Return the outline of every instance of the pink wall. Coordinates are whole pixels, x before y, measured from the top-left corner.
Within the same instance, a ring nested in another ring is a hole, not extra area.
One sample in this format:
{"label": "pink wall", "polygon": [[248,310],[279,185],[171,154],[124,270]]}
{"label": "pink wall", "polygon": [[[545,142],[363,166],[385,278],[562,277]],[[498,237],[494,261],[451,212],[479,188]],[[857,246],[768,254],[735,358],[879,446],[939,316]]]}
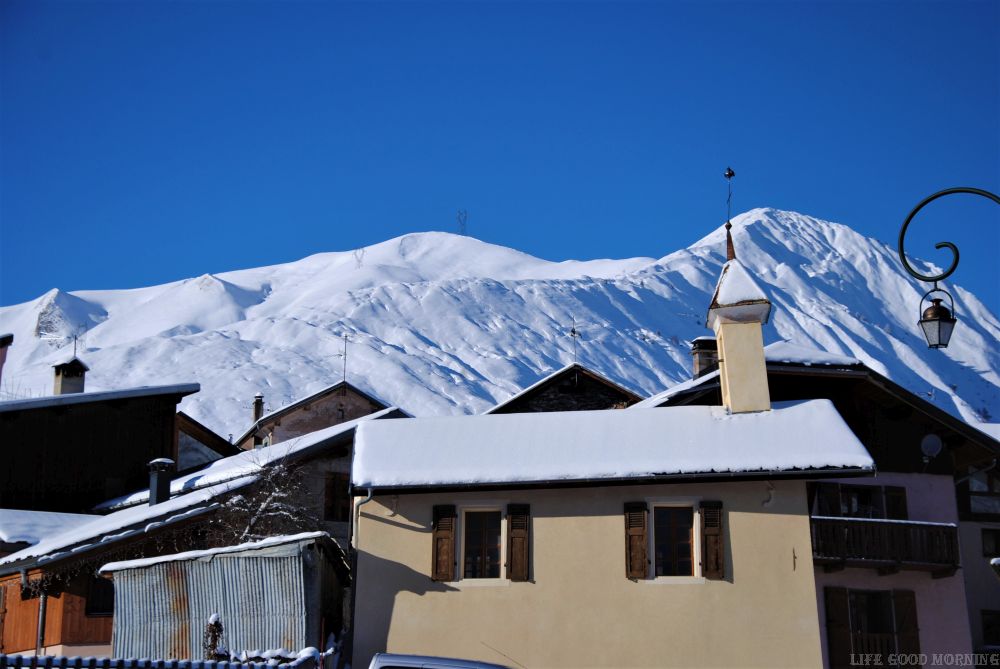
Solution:
{"label": "pink wall", "polygon": [[[904,571],[883,576],[873,569],[847,568],[837,572],[825,573],[822,566],[816,565],[817,602],[824,661],[824,666],[828,666],[824,588],[829,586],[873,590],[905,589],[915,591],[921,651],[929,656],[935,653],[972,653],[972,645],[966,601],[965,583],[961,569],[953,576],[936,579],[927,571]],[[916,521],[959,523],[953,481],[950,476],[914,474],[880,473],[876,477],[868,479],[830,481],[846,484],[900,486],[906,487],[909,519]]]}

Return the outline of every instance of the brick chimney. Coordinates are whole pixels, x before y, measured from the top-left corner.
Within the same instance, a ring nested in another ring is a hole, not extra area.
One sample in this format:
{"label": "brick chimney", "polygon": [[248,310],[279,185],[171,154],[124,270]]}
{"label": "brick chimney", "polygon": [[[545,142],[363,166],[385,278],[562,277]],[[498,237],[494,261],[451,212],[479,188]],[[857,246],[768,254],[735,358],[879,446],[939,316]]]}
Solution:
{"label": "brick chimney", "polygon": [[66,362],[54,366],[54,394],[59,395],[73,393],[83,393],[85,384],[85,375],[89,368],[83,361],[75,356]]}
{"label": "brick chimney", "polygon": [[174,474],[175,464],[173,460],[166,458],[158,458],[149,463],[150,482],[149,487],[149,505],[152,506],[169,500],[170,496],[170,485]]}
{"label": "brick chimney", "polygon": [[693,361],[693,378],[698,378],[718,368],[718,351],[717,340],[711,336],[702,336],[693,340],[691,347],[691,353]]}

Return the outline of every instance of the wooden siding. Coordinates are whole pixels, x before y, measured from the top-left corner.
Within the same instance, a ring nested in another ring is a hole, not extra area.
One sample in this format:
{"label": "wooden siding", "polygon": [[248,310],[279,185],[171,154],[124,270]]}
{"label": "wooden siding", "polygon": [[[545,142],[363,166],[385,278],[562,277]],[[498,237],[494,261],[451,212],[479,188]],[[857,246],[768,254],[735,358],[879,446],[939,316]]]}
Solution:
{"label": "wooden siding", "polygon": [[641,398],[582,368],[571,368],[512,401],[491,411],[496,414],[614,409],[626,407],[638,402]]}
{"label": "wooden siding", "polygon": [[175,406],[181,396],[159,395],[12,411],[0,413],[0,439],[3,461],[0,471],[0,507],[69,512],[87,512],[96,504],[109,498],[123,495],[148,485],[148,461],[161,457],[176,458]]}
{"label": "wooden siding", "polygon": [[[49,647],[59,645],[97,645],[110,643],[113,617],[109,616],[86,616],[85,578],[79,584],[67,590],[47,597],[44,644]],[[20,575],[0,581],[3,603],[0,616],[0,653],[15,653],[34,652],[37,641],[37,629],[40,598],[36,597],[21,599]]]}

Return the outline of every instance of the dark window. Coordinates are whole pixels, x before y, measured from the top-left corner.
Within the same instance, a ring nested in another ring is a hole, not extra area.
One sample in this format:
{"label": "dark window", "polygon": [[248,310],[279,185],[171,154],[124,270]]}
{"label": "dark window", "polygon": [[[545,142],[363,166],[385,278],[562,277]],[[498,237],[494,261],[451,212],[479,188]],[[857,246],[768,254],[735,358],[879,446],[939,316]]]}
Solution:
{"label": "dark window", "polygon": [[842,485],[834,483],[809,483],[810,514],[816,516],[866,518],[904,520],[908,519],[907,502],[905,488],[896,486]]}
{"label": "dark window", "polygon": [[843,485],[841,489],[841,515],[845,517],[864,518],[885,518],[882,487],[876,486],[853,486]]}
{"label": "dark window", "polygon": [[689,507],[655,507],[654,512],[654,538],[655,572],[656,576],[693,575],[692,537],[693,523],[693,509]]}
{"label": "dark window", "polygon": [[327,475],[325,483],[324,520],[338,522],[346,522],[350,520],[351,501],[349,495],[349,475],[345,473],[333,473]]}
{"label": "dark window", "polygon": [[1000,611],[994,610],[981,610],[982,624],[983,644],[990,646],[1000,646]]}
{"label": "dark window", "polygon": [[850,610],[852,631],[856,634],[893,635],[894,631],[891,591],[850,591]]}
{"label": "dark window", "polygon": [[113,615],[114,607],[114,590],[112,581],[104,578],[97,577],[93,577],[90,581],[86,602],[85,612],[87,616],[109,616]]}
{"label": "dark window", "polygon": [[464,578],[500,578],[500,570],[501,511],[471,511],[465,513],[464,540]]}
{"label": "dark window", "polygon": [[986,557],[1000,557],[1000,529],[982,529],[982,535],[983,555]]}
{"label": "dark window", "polygon": [[828,662],[831,669],[839,669],[853,666],[852,658],[858,653],[879,654],[885,657],[895,653],[906,654],[920,654],[920,648],[915,596],[913,591],[901,590],[885,591],[854,590],[826,587],[825,594]]}

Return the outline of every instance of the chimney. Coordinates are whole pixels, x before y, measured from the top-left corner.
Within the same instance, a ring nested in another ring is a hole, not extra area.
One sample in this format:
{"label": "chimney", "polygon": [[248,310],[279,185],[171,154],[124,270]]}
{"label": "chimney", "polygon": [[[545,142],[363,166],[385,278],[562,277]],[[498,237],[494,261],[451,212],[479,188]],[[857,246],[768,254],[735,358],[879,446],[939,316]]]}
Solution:
{"label": "chimney", "polygon": [[89,368],[83,361],[75,356],[66,362],[54,366],[54,395],[60,395],[74,393],[84,393],[85,375]]}
{"label": "chimney", "polygon": [[264,409],[264,397],[262,393],[258,392],[254,397],[253,410],[253,421],[252,425],[253,433],[253,445],[255,449],[262,445],[263,441],[258,429],[257,423],[263,415]]}
{"label": "chimney", "polygon": [[691,347],[691,353],[693,360],[693,378],[698,378],[718,368],[718,353],[717,340],[711,336],[702,336],[693,340]]}
{"label": "chimney", "polygon": [[9,333],[0,334],[0,381],[2,381],[2,372],[7,352],[7,348],[13,343],[14,335]]}
{"label": "chimney", "polygon": [[175,464],[173,460],[166,458],[158,458],[149,463],[150,480],[149,491],[149,505],[152,506],[167,501],[170,497],[170,486],[173,476]]}
{"label": "chimney", "polygon": [[739,413],[771,410],[763,347],[762,326],[769,318],[771,307],[769,300],[739,260],[734,258],[724,265],[708,313],[706,325],[715,331],[723,403],[731,413]]}

